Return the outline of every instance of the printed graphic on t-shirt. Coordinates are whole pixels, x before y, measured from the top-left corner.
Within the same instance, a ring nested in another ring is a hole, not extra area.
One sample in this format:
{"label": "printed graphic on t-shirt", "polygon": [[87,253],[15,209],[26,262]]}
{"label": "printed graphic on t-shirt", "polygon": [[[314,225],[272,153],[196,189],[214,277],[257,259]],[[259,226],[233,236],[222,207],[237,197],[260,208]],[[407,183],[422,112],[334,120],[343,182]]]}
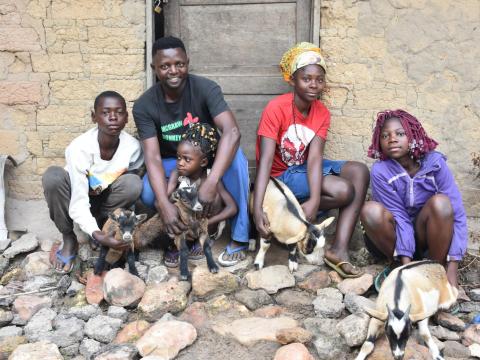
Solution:
{"label": "printed graphic on t-shirt", "polygon": [[312,130],[305,126],[298,124],[294,125],[292,123],[282,137],[280,144],[280,152],[282,160],[285,163],[289,166],[304,164],[306,157],[305,151],[315,134]]}
{"label": "printed graphic on t-shirt", "polygon": [[95,174],[88,170],[87,171],[87,176],[89,184],[90,191],[89,192],[90,195],[98,195],[117,179],[120,176],[127,171],[127,167],[112,173]]}
{"label": "printed graphic on t-shirt", "polygon": [[[188,126],[189,124],[199,122],[199,117],[193,117],[191,113],[187,111],[187,115],[183,121],[180,120],[161,126],[162,135],[162,139],[173,142],[180,142],[181,140],[182,134],[167,134],[170,132],[179,128]],[[183,134],[183,129],[182,132]]]}

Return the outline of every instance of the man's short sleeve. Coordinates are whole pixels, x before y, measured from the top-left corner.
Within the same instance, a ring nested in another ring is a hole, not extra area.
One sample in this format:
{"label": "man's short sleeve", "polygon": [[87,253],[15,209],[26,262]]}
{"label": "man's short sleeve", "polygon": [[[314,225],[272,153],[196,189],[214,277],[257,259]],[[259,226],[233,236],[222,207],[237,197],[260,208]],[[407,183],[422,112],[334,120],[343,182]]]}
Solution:
{"label": "man's short sleeve", "polygon": [[213,82],[210,88],[206,93],[206,103],[212,119],[223,112],[230,110],[225,100],[221,89],[219,85]]}
{"label": "man's short sleeve", "polygon": [[142,140],[153,137],[157,137],[157,131],[154,120],[153,115],[154,101],[148,97],[146,97],[147,93],[146,93],[135,102],[132,110],[134,121],[135,122],[140,140]]}

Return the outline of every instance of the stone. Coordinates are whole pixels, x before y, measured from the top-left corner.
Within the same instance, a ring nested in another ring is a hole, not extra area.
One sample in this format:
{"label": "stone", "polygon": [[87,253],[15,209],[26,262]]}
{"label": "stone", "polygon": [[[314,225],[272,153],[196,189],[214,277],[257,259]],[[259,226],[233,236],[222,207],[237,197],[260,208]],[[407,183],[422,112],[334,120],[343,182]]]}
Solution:
{"label": "stone", "polygon": [[141,355],[157,356],[162,359],[171,359],[175,358],[179,351],[192,344],[197,339],[197,331],[190,323],[175,320],[166,322],[159,321],[152,325],[139,340],[135,344]]}
{"label": "stone", "polygon": [[144,282],[139,278],[120,268],[116,268],[109,271],[105,277],[103,283],[104,298],[109,304],[117,306],[129,306],[136,303],[143,296],[146,287]]}
{"label": "stone", "polygon": [[260,341],[276,341],[276,335],[278,330],[285,329],[289,329],[298,327],[298,322],[294,319],[287,317],[268,318],[251,317],[239,319],[222,324],[217,324],[213,326],[213,330],[221,335],[229,335],[245,346],[251,346]]}
{"label": "stone", "polygon": [[65,318],[64,315],[59,315],[54,319],[53,324],[53,331],[47,331],[42,334],[38,334],[38,339],[42,341],[44,340],[49,341],[53,343],[62,348],[73,346],[83,339],[84,335],[83,331],[85,324],[82,320],[75,318]]}
{"label": "stone", "polygon": [[27,277],[28,278],[40,275],[53,275],[53,268],[49,260],[49,253],[41,251],[42,252],[35,252],[27,255],[23,264],[23,268]]}
{"label": "stone", "polygon": [[31,342],[39,341],[41,339],[47,336],[49,332],[53,330],[53,321],[57,315],[53,309],[45,308],[40,310],[34,315],[32,317],[24,328],[26,338]]}
{"label": "stone", "polygon": [[257,290],[244,289],[234,294],[235,299],[246,306],[250,310],[255,310],[265,305],[272,304],[273,302],[272,298],[268,294],[265,290],[261,289]]}
{"label": "stone", "polygon": [[[480,345],[480,325],[476,324],[475,324],[468,326],[463,333],[462,337],[462,341],[463,345],[468,346],[469,346],[475,343]],[[448,339],[451,340],[457,340],[455,339]]]}
{"label": "stone", "polygon": [[298,291],[290,289],[286,289],[276,296],[276,300],[277,304],[285,307],[291,311],[297,312],[305,316],[312,316],[314,308],[312,303],[315,297],[309,293],[304,291]]}
{"label": "stone", "polygon": [[443,353],[445,357],[460,358],[469,358],[470,356],[470,351],[468,347],[466,347],[460,343],[455,341],[446,341],[444,342],[445,348],[443,349]]}
{"label": "stone", "polygon": [[276,305],[270,305],[258,309],[254,311],[255,316],[267,318],[271,318],[276,317],[285,313],[286,311],[283,307]]}
{"label": "stone", "polygon": [[149,270],[146,282],[147,286],[161,283],[167,280],[169,275],[168,273],[168,269],[164,266],[155,266]]}
{"label": "stone", "polygon": [[102,345],[101,343],[95,340],[87,338],[84,338],[81,342],[79,348],[79,353],[85,357],[86,359],[90,359],[93,354],[101,349]]}
{"label": "stone", "polygon": [[43,308],[47,308],[51,307],[52,303],[51,299],[44,297],[37,296],[33,295],[21,295],[23,296],[18,296],[15,300],[13,304],[13,311],[18,314],[20,318],[24,320],[28,320],[38,311]]}
{"label": "stone", "polygon": [[48,342],[37,342],[35,343],[23,344],[18,346],[12,353],[9,358],[9,360],[24,360],[31,359],[54,360],[63,360],[63,355],[62,357],[59,350],[56,345]]}
{"label": "stone", "polygon": [[319,289],[328,287],[331,283],[331,279],[326,271],[320,271],[312,273],[305,280],[298,284],[298,288],[305,290],[315,293]]}
{"label": "stone", "polygon": [[86,299],[89,304],[96,305],[100,304],[104,297],[103,280],[107,273],[105,272],[99,275],[95,275],[93,271],[86,274],[87,280],[85,289],[85,293]]}
{"label": "stone", "polygon": [[442,326],[453,331],[463,331],[465,328],[465,324],[462,320],[455,316],[449,313],[445,312],[438,312],[435,316],[434,318],[437,324]]}
{"label": "stone", "polygon": [[139,261],[144,264],[149,266],[152,269],[156,267],[164,267],[162,264],[164,254],[163,250],[159,249],[155,249],[147,248],[149,249],[142,250],[139,254]]}
{"label": "stone", "polygon": [[109,345],[94,353],[92,356],[95,360],[132,360],[137,359],[138,350],[136,349],[135,345],[131,344],[123,344],[121,345]]}
{"label": "stone", "polygon": [[273,360],[314,360],[314,357],[310,354],[308,350],[303,344],[297,343],[293,343],[288,345],[283,346],[276,351],[275,355]]}
{"label": "stone", "polygon": [[13,317],[13,313],[10,311],[0,308],[0,328],[8,324],[12,321]]}
{"label": "stone", "polygon": [[199,267],[201,266],[195,268],[192,274],[192,294],[201,298],[211,297],[222,294],[227,294],[233,292],[239,288],[240,279],[237,276],[222,269],[219,269],[218,273],[212,273],[205,267]]}
{"label": "stone", "polygon": [[191,285],[187,282],[179,282],[171,279],[170,281],[147,287],[145,292],[138,306],[139,313],[148,321],[155,321],[162,317],[165,313],[169,312],[174,314],[184,310],[187,304],[187,295]]}
{"label": "stone", "polygon": [[478,289],[472,289],[468,292],[468,296],[470,297],[472,301],[480,301],[480,288],[476,288]]}
{"label": "stone", "polygon": [[480,312],[480,302],[475,302],[471,301],[473,302],[464,302],[459,304],[460,306],[460,312],[467,313],[473,312],[477,313]]}
{"label": "stone", "polygon": [[10,244],[11,243],[11,239],[10,238],[6,238],[4,239],[0,239],[0,252],[5,250]]}
{"label": "stone", "polygon": [[373,282],[373,276],[370,274],[365,274],[357,278],[353,278],[345,279],[340,283],[339,283],[337,287],[343,294],[352,293],[358,295],[362,295],[372,286]]}
{"label": "stone", "polygon": [[374,309],[376,308],[376,303],[373,301],[369,299],[362,296],[356,295],[352,293],[347,293],[344,297],[344,302],[345,306],[347,309],[351,314],[360,313],[365,313],[365,308]]}
{"label": "stone", "polygon": [[95,340],[105,343],[110,343],[115,337],[122,323],[121,319],[116,319],[103,315],[99,315],[87,321],[85,328],[85,334],[89,337]]}
{"label": "stone", "polygon": [[2,339],[7,338],[13,336],[21,336],[23,333],[23,331],[21,327],[13,326],[6,326],[1,328],[0,329],[0,339]]}
{"label": "stone", "polygon": [[128,317],[128,311],[122,307],[114,306],[109,306],[107,313],[107,316],[114,318],[120,319],[123,323]]}
{"label": "stone", "polygon": [[0,358],[3,359],[7,359],[9,354],[16,349],[19,345],[27,343],[27,339],[23,336],[10,336],[2,339],[0,339]]}
{"label": "stone", "polygon": [[98,305],[92,305],[91,304],[87,305],[78,307],[72,307],[67,310],[67,314],[70,316],[74,316],[82,320],[87,321],[91,318],[92,318],[98,315],[101,315],[102,311]]}
{"label": "stone", "polygon": [[75,280],[72,280],[72,282],[69,288],[67,289],[66,294],[66,295],[70,297],[74,297],[78,293],[83,290],[85,289],[85,285],[82,284]]}
{"label": "stone", "polygon": [[341,320],[337,325],[337,330],[343,337],[348,346],[353,347],[360,346],[365,341],[367,334],[368,326],[370,318],[367,314],[361,313],[352,314]]}
{"label": "stone", "polygon": [[293,274],[297,283],[300,282],[304,281],[311,273],[315,272],[318,268],[319,267],[315,265],[305,264],[299,264],[297,269]]}
{"label": "stone", "polygon": [[131,343],[135,342],[142,337],[145,332],[151,325],[150,323],[144,320],[138,320],[130,323],[126,324],[124,328],[119,331],[113,341],[114,344]]}
{"label": "stone", "polygon": [[346,359],[346,355],[350,350],[343,337],[341,336],[336,327],[338,321],[333,319],[313,318],[308,318],[304,320],[304,327],[309,331],[313,333],[314,337],[313,343],[320,359],[333,360]]}
{"label": "stone", "polygon": [[2,256],[0,256],[0,277],[3,276],[4,273],[8,267],[9,263],[9,259],[6,258]]}
{"label": "stone", "polygon": [[295,279],[288,269],[288,267],[283,265],[275,265],[266,267],[258,271],[247,273],[245,277],[247,281],[249,289],[259,289],[261,288],[265,290],[270,294],[273,294],[277,292],[281,289],[295,286]]}
{"label": "stone", "polygon": [[41,45],[39,40],[38,35],[34,28],[26,27],[2,27],[0,30],[0,51],[14,52],[33,51],[37,51],[41,50]]}
{"label": "stone", "polygon": [[317,298],[313,302],[315,312],[318,317],[335,318],[340,317],[345,307],[344,303],[342,301],[343,297],[339,290],[331,288],[325,288],[317,291]]}
{"label": "stone", "polygon": [[476,343],[473,344],[468,347],[468,348],[470,351],[471,356],[478,358],[480,358],[480,344]]}
{"label": "stone", "polygon": [[292,343],[307,343],[311,341],[313,337],[312,333],[300,327],[293,328],[281,329],[276,332],[276,340],[280,343],[284,345]]}
{"label": "stone", "polygon": [[[13,105],[33,105],[40,104],[43,97],[41,83],[36,81],[18,81],[14,82],[8,81],[2,81],[0,84],[0,104]],[[4,251],[9,253],[8,257],[12,257],[9,250],[13,247],[14,241],[11,247]],[[18,153],[17,151],[12,154]]]}
{"label": "stone", "polygon": [[48,287],[53,286],[55,286],[57,282],[55,278],[50,276],[45,276],[41,275],[39,276],[34,276],[33,278],[29,278],[24,282],[23,289],[24,292],[35,291],[39,290],[39,289]]}
{"label": "stone", "polygon": [[447,340],[458,341],[460,340],[460,336],[455,332],[447,329],[441,326],[429,326],[430,332],[432,336],[434,336],[440,340]]}
{"label": "stone", "polygon": [[64,356],[64,358],[71,359],[76,355],[78,354],[79,350],[79,343],[74,343],[74,344],[64,347],[63,347],[59,349],[62,356]]}
{"label": "stone", "polygon": [[204,303],[200,302],[194,302],[187,307],[182,313],[179,318],[179,320],[189,322],[197,329],[201,328],[205,326],[208,320],[208,315]]}
{"label": "stone", "polygon": [[[10,259],[21,253],[29,252],[35,249],[39,245],[38,240],[35,234],[31,233],[27,233],[15,241],[13,241],[10,247],[3,252],[3,257]],[[0,89],[0,93],[2,92]],[[1,85],[0,88],[1,90]]]}

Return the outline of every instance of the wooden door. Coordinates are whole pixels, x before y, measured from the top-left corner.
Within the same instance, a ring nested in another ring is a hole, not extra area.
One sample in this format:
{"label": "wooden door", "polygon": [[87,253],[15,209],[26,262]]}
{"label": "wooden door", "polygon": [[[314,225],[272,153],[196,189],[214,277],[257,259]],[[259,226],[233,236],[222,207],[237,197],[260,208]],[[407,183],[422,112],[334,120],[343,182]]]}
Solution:
{"label": "wooden door", "polygon": [[255,136],[258,123],[262,110],[270,99],[289,90],[288,86],[282,79],[278,66],[281,56],[290,46],[300,41],[311,41],[312,0],[170,0],[165,6],[165,34],[180,37],[185,43],[190,60],[190,72],[213,79],[222,87],[226,100],[234,113],[241,129],[242,137],[242,147],[248,158],[251,166],[255,166]]}

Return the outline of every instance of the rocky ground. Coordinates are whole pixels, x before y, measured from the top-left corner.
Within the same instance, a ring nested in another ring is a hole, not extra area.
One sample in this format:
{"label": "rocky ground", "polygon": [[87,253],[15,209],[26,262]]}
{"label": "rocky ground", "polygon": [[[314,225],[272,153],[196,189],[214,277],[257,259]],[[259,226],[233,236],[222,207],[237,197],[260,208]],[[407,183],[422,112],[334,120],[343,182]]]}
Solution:
{"label": "rocky ground", "polygon": [[[224,360],[264,360],[353,359],[366,336],[369,318],[363,311],[363,306],[373,306],[376,294],[372,286],[374,276],[383,266],[374,264],[364,249],[359,248],[353,255],[357,264],[363,266],[366,274],[357,279],[344,280],[323,265],[302,264],[293,275],[287,269],[287,250],[274,245],[266,258],[266,268],[256,272],[252,266],[253,254],[244,262],[233,268],[224,268],[217,274],[209,274],[204,260],[191,262],[192,282],[178,282],[178,271],[163,267],[161,250],[152,249],[140,253],[137,264],[140,274],[138,278],[121,269],[114,269],[103,275],[103,284],[90,271],[96,255],[86,243],[81,246],[76,271],[71,274],[72,284],[67,288],[57,288],[61,275],[53,273],[49,261],[49,251],[53,241],[39,242],[34,234],[27,234],[14,241],[0,243],[0,341],[0,359],[76,359],[141,359]],[[461,304],[458,316],[442,313],[431,320],[431,331],[447,359],[465,359],[480,355],[480,325],[469,325],[473,316],[480,312],[480,291],[478,258],[470,255],[462,265],[461,279],[470,298]],[[415,332],[409,343],[405,359],[430,359],[428,351]],[[392,359],[385,337],[380,338],[370,359]],[[225,239],[213,249],[217,255],[224,245]]]}

